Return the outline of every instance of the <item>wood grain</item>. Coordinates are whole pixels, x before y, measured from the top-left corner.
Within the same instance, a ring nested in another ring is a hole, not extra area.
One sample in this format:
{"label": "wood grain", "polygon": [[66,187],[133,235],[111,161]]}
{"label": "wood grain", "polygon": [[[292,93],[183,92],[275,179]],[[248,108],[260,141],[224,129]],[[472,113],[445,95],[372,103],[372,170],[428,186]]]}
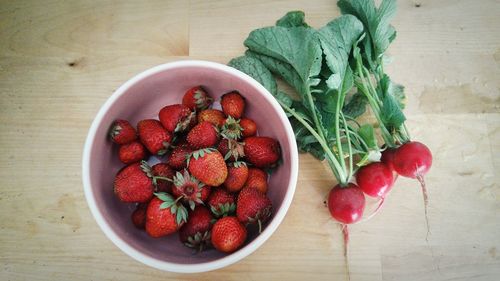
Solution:
{"label": "wood grain", "polygon": [[[310,24],[319,27],[339,14],[334,1],[56,1],[0,1],[0,280],[345,280],[345,272],[340,229],[329,217],[323,201],[334,180],[324,165],[308,155],[301,155],[298,186],[292,205],[284,221],[273,236],[257,251],[237,264],[209,273],[185,275],[162,272],[143,265],[125,255],[106,238],[93,219],[84,199],[81,180],[81,153],[88,128],[99,108],[118,86],[137,72],[167,61],[190,58],[205,59],[224,63],[244,52],[243,40],[252,29],[272,24],[288,10],[303,9]],[[500,184],[500,36],[500,2],[492,0],[423,1],[398,1],[399,11],[394,23],[399,35],[389,51],[393,59],[387,70],[395,80],[406,85],[408,97],[408,118],[413,138],[428,143],[435,155],[434,166],[427,178],[431,199],[429,211],[432,235],[426,243],[422,198],[416,182],[401,177],[381,213],[370,221],[351,227],[350,262],[352,280],[498,280],[500,273]]]}

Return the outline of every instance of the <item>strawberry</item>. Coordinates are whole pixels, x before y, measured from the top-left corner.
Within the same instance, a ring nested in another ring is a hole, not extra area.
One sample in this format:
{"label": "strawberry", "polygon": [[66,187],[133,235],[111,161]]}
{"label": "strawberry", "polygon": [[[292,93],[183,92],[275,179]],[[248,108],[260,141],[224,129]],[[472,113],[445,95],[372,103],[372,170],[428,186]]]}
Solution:
{"label": "strawberry", "polygon": [[208,206],[212,212],[216,217],[220,217],[230,215],[234,213],[236,209],[235,200],[234,194],[233,194],[222,188],[218,187],[213,190],[207,202]]}
{"label": "strawberry", "polygon": [[210,244],[212,223],[213,218],[211,213],[206,207],[199,205],[195,209],[190,211],[189,214],[187,223],[182,226],[179,231],[179,237],[182,243],[188,247],[196,249],[201,252],[205,248]]}
{"label": "strawberry", "polygon": [[182,197],[183,201],[189,204],[190,208],[194,209],[196,205],[203,204],[207,199],[210,193],[211,187],[204,184],[198,181],[195,177],[191,176],[187,170],[184,170],[183,173],[177,172],[173,179],[174,186],[172,188],[172,192],[175,197]]}
{"label": "strawberry", "polygon": [[187,106],[180,104],[174,104],[172,105],[168,105],[162,108],[159,113],[159,118],[162,125],[167,130],[171,133],[175,133],[184,131],[190,127],[191,122],[196,119],[196,113],[190,110]]}
{"label": "strawberry", "polygon": [[218,151],[223,155],[225,160],[232,161],[236,161],[240,158],[244,158],[244,143],[239,142],[235,140],[223,138],[220,142],[217,148]]}
{"label": "strawberry", "polygon": [[227,165],[228,169],[228,175],[224,183],[225,188],[230,192],[238,192],[244,185],[247,180],[248,176],[248,168],[246,163],[238,161]]}
{"label": "strawberry", "polygon": [[246,182],[243,188],[252,188],[256,189],[262,193],[264,194],[267,192],[268,186],[268,174],[264,171],[258,168],[249,168],[248,171],[248,177]]}
{"label": "strawberry", "polygon": [[134,128],[128,121],[124,120],[116,120],[112,125],[109,132],[110,137],[112,141],[116,143],[121,145],[129,143],[137,139],[137,136],[136,131]]}
{"label": "strawberry", "polygon": [[215,109],[207,109],[200,112],[199,111],[198,118],[198,123],[205,121],[212,123],[215,126],[220,127],[224,124],[225,118],[225,116],[223,112],[219,110]]}
{"label": "strawberry", "polygon": [[213,100],[208,94],[206,90],[201,86],[197,86],[188,90],[183,97],[182,104],[194,111],[202,110],[206,109],[212,104]]}
{"label": "strawberry", "polygon": [[133,202],[142,203],[149,201],[153,195],[153,188],[154,190],[151,169],[145,161],[141,161],[127,166],[120,170],[117,174],[114,181],[114,192],[121,201],[131,203]]}
{"label": "strawberry", "polygon": [[162,193],[155,193],[155,197],[150,202],[147,207],[145,228],[147,233],[152,237],[161,237],[175,232],[187,221],[188,215],[186,208],[169,194],[161,192]]}
{"label": "strawberry", "polygon": [[272,204],[270,200],[267,196],[260,192],[256,189],[250,188],[242,189],[238,196],[237,201],[237,207],[236,211],[237,217],[239,221],[245,224],[249,224],[258,223],[260,233],[262,229],[262,223],[264,223],[270,218],[272,209]]}
{"label": "strawberry", "polygon": [[237,140],[237,139],[241,138],[243,129],[240,125],[240,120],[238,119],[234,119],[234,118],[230,116],[226,119],[225,119],[224,123],[221,129],[221,134],[224,138]]}
{"label": "strawberry", "polygon": [[233,252],[242,246],[246,239],[247,235],[247,231],[245,227],[240,223],[236,217],[227,216],[229,217],[224,217],[218,220],[212,227],[211,240],[212,245],[218,250],[222,252],[228,253]]}
{"label": "strawberry", "polygon": [[257,125],[252,119],[246,118],[241,118],[239,123],[242,129],[242,136],[245,137],[255,136],[257,131]]}
{"label": "strawberry", "polygon": [[[171,192],[172,188],[172,181],[171,181],[175,174],[175,172],[168,164],[164,163],[158,163],[153,166],[152,165],[153,181],[154,182],[156,189],[155,187],[156,192]],[[167,179],[167,178],[171,180],[167,180]]]}
{"label": "strawberry", "polygon": [[145,228],[146,218],[146,213],[148,204],[142,203],[137,205],[135,210],[134,211],[131,216],[131,219],[133,223],[136,227],[140,229],[144,229]]}
{"label": "strawberry", "polygon": [[179,146],[178,146],[173,149],[171,154],[170,154],[168,162],[171,167],[176,170],[180,170],[186,168],[187,166],[187,160],[191,153],[192,153],[193,149],[190,148],[189,145],[181,145]]}
{"label": "strawberry", "polygon": [[245,108],[245,99],[239,92],[235,91],[231,91],[231,92],[224,94],[221,98],[221,104],[223,112],[228,116],[232,116],[233,118],[240,119],[242,116],[244,112]]}
{"label": "strawberry", "polygon": [[191,156],[188,160],[188,168],[190,173],[199,180],[203,183],[210,186],[219,186],[226,180],[228,173],[226,165],[222,156],[218,151],[212,148],[202,149],[193,152]]}
{"label": "strawberry", "polygon": [[172,139],[172,134],[165,130],[159,121],[151,119],[147,119],[139,122],[137,126],[139,135],[141,141],[152,154],[162,155],[165,154],[167,150],[170,146]]}
{"label": "strawberry", "polygon": [[218,133],[215,127],[210,123],[205,121],[198,124],[188,133],[187,140],[190,146],[195,149],[207,148],[216,145],[219,139]]}
{"label": "strawberry", "polygon": [[141,143],[137,141],[133,141],[133,142],[125,144],[120,146],[119,151],[119,160],[125,164],[130,164],[145,159],[147,155],[147,152],[145,148]]}
{"label": "strawberry", "polygon": [[255,136],[253,137],[249,137],[244,139],[245,144],[244,147],[244,151],[247,161],[253,165],[259,168],[264,168],[271,167],[275,166],[280,158],[280,146],[278,142],[274,139],[269,137],[259,137]]}

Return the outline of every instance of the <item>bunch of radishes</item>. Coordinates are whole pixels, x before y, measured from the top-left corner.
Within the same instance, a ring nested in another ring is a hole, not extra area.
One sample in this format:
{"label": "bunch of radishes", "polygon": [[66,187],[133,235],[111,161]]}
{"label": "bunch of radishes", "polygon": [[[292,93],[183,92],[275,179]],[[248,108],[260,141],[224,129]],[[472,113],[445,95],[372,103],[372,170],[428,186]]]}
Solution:
{"label": "bunch of radishes", "polygon": [[415,141],[410,141],[394,149],[389,148],[382,152],[381,162],[373,162],[360,168],[355,175],[356,183],[350,183],[345,186],[339,184],[333,187],[330,192],[328,198],[328,208],[333,218],[344,224],[352,224],[358,222],[362,218],[365,207],[365,194],[372,197],[379,198],[382,202],[391,189],[398,175],[416,179],[421,183],[425,206],[427,206],[428,200],[427,192],[425,186],[424,176],[429,170],[432,164],[432,155],[429,149],[422,143]]}
{"label": "bunch of radishes", "polygon": [[[342,15],[317,29],[306,23],[304,13],[300,11],[291,11],[276,21],[276,25],[253,30],[244,42],[247,49],[244,55],[230,60],[229,65],[243,71],[257,80],[273,95],[287,114],[294,130],[298,148],[303,152],[307,152],[328,164],[338,183],[329,191],[327,203],[330,213],[342,226],[346,246],[348,239],[348,225],[369,219],[380,210],[398,175],[416,179],[420,182],[424,198],[426,222],[428,231],[427,208],[428,201],[424,178],[432,164],[432,154],[424,144],[411,140],[403,111],[405,104],[404,86],[394,83],[384,69],[384,65],[387,61],[385,52],[396,36],[396,30],[389,24],[396,11],[396,0],[382,0],[378,7],[373,0],[339,0],[337,4]],[[366,202],[365,195],[379,199],[379,204],[372,214],[364,216]],[[278,77],[296,91],[296,95],[287,95],[276,81]],[[361,117],[366,111],[377,121],[372,123]]]}

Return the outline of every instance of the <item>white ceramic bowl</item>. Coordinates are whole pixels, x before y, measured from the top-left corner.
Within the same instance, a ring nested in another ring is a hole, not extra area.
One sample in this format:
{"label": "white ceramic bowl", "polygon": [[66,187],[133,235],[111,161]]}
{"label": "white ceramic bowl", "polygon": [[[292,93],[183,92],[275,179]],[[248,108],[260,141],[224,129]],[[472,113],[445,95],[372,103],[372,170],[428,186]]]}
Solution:
{"label": "white ceramic bowl", "polygon": [[[173,62],[157,66],[140,73],[119,87],[101,108],[92,124],[87,137],[83,153],[82,172],[84,191],[90,209],[99,226],[108,238],[121,250],[138,261],[158,269],[174,272],[190,273],[214,270],[235,263],[250,254],[263,244],[274,232],[282,221],[290,205],[295,191],[298,171],[298,155],[293,130],[282,108],[268,91],[251,77],[233,68],[221,64],[205,61],[186,60]],[[210,94],[216,99],[230,90],[237,90],[248,100],[245,115],[257,121],[259,134],[276,138],[281,144],[283,164],[279,166],[270,178],[268,195],[273,203],[273,215],[261,234],[250,233],[245,245],[235,253],[225,254],[211,250],[195,255],[179,241],[178,234],[174,234],[161,238],[151,238],[146,233],[135,228],[129,219],[135,205],[122,203],[113,194],[113,181],[116,173],[123,165],[118,161],[117,147],[110,142],[107,136],[108,129],[115,119],[127,119],[134,125],[140,120],[148,118],[157,118],[158,111],[166,104],[181,103],[184,92],[189,88],[196,85],[204,85]]]}

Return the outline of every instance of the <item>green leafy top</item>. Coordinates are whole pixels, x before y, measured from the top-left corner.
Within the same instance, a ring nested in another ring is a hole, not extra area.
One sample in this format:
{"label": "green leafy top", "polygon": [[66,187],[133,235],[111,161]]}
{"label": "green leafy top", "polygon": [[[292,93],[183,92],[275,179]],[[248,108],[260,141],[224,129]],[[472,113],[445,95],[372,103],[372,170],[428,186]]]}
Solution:
{"label": "green leafy top", "polygon": [[154,193],[155,196],[164,202],[160,205],[160,209],[163,209],[170,208],[170,212],[176,216],[176,221],[177,225],[180,225],[186,222],[188,218],[188,214],[187,210],[179,201],[182,197],[175,199],[169,194],[164,192],[159,192],[161,193]]}
{"label": "green leafy top", "polygon": [[309,26],[305,21],[305,15],[303,11],[290,11],[276,22],[276,26],[287,27],[297,27],[301,26],[304,27],[309,27]]}
{"label": "green leafy top", "polygon": [[152,178],[153,176],[153,174],[151,168],[146,161],[142,160],[140,163],[140,167],[143,172],[149,177]]}
{"label": "green leafy top", "polygon": [[396,0],[383,0],[379,8],[377,8],[373,0],[341,0],[336,3],[343,14],[350,14],[357,17],[363,24],[369,36],[364,39],[369,41],[371,50],[364,50],[367,51],[371,51],[370,57],[372,60],[376,60],[380,58],[386,50],[391,42],[396,38],[396,31],[390,24],[391,19],[393,18],[396,12]]}
{"label": "green leafy top", "polygon": [[191,157],[191,156],[196,160],[198,160],[198,158],[203,157],[206,155],[204,154],[209,154],[213,152],[218,151],[214,148],[202,148],[204,149],[200,149],[193,152],[192,153],[188,160],[188,162]]}
{"label": "green leafy top", "polygon": [[224,138],[229,139],[237,139],[241,138],[242,133],[243,129],[240,124],[240,119],[236,119],[231,116],[229,116],[225,121],[221,129],[221,134]]}
{"label": "green leafy top", "polygon": [[[396,34],[389,22],[395,14],[395,0],[384,0],[378,9],[372,0],[339,0],[338,5],[344,15],[331,21],[323,27],[317,30],[305,23],[303,11],[291,11],[276,22],[276,26],[260,28],[251,32],[243,44],[248,48],[244,56],[232,60],[229,65],[241,70],[254,78],[270,91],[280,104],[290,119],[299,149],[312,154],[319,159],[326,159],[340,184],[346,184],[354,172],[354,154],[360,154],[361,164],[374,160],[380,152],[375,135],[375,128],[370,125],[360,125],[355,119],[364,113],[369,104],[379,124],[384,141],[390,146],[409,138],[403,129],[405,118],[402,112],[404,95],[402,86],[392,83],[389,78],[383,71],[383,55]],[[298,92],[298,100],[293,98],[278,88],[274,76],[281,78]]]}
{"label": "green leafy top", "polygon": [[262,63],[261,61],[255,58],[248,56],[241,56],[231,60],[228,65],[241,71],[249,75],[256,80],[261,84],[272,94],[276,94],[277,88],[276,82],[271,73]]}

